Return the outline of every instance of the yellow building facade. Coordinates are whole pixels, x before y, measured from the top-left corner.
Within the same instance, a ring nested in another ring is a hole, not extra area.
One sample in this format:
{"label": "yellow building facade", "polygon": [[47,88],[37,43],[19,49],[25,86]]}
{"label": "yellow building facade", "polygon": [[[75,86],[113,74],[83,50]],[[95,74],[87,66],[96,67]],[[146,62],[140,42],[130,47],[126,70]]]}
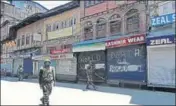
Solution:
{"label": "yellow building facade", "polygon": [[49,40],[59,38],[70,36],[74,36],[78,33],[80,32],[80,11],[79,6],[78,8],[72,9],[56,15],[54,16],[49,17],[45,20],[44,25],[45,29],[44,27],[46,33],[45,40]]}

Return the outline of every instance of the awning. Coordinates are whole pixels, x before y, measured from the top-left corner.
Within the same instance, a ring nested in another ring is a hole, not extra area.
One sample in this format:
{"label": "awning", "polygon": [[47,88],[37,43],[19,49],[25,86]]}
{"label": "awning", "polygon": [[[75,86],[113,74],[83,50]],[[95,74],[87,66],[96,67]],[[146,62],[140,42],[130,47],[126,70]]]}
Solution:
{"label": "awning", "polygon": [[105,42],[101,42],[103,43],[96,43],[81,45],[73,46],[73,50],[72,48],[73,52],[81,52],[90,51],[94,51],[105,50]]}

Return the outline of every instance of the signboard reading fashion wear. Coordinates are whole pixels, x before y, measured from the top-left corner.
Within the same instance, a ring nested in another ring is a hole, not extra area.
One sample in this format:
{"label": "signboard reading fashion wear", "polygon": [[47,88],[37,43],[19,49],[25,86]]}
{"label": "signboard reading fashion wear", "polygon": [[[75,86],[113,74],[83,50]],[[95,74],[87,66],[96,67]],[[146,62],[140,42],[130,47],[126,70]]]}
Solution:
{"label": "signboard reading fashion wear", "polygon": [[152,38],[148,38],[147,41],[147,45],[152,46],[156,45],[160,45],[173,44],[175,42],[175,38],[174,35],[169,35],[171,36],[161,36]]}
{"label": "signboard reading fashion wear", "polygon": [[151,25],[154,26],[159,26],[167,24],[174,23],[175,21],[175,13],[170,14],[164,15],[157,17],[155,17],[151,19]]}
{"label": "signboard reading fashion wear", "polygon": [[116,40],[108,41],[106,43],[106,47],[109,48],[119,47],[124,46],[137,44],[141,44],[145,42],[145,34],[141,34],[139,35],[132,36],[128,37],[122,38]]}

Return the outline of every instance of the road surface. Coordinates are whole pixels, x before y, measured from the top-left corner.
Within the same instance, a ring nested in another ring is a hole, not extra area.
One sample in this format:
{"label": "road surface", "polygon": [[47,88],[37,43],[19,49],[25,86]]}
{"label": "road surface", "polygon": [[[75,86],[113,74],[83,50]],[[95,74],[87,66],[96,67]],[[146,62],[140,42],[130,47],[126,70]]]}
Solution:
{"label": "road surface", "polygon": [[[139,90],[135,90],[122,88],[110,87],[104,87],[98,86],[98,91],[94,91],[92,90],[88,91],[84,91],[85,85],[79,84],[61,83],[57,83],[57,86],[54,87],[52,94],[50,98],[50,104],[53,105],[127,105],[131,104],[144,105],[175,105],[175,97],[174,93],[158,92]],[[12,78],[6,78],[6,80],[2,79],[1,80],[1,105],[36,105],[40,104],[40,100],[39,100],[42,95],[42,93],[38,85],[35,80],[27,80],[20,82],[16,80],[18,79]]]}

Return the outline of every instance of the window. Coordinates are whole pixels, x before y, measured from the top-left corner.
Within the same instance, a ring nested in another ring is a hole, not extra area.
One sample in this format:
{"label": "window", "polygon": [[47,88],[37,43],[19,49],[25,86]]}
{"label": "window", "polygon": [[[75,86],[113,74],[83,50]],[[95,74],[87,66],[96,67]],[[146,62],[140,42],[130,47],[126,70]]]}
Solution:
{"label": "window", "polygon": [[59,28],[59,21],[56,25],[56,30],[60,29]]}
{"label": "window", "polygon": [[69,27],[71,27],[73,24],[73,19],[70,19],[69,23]]}
{"label": "window", "polygon": [[74,18],[74,26],[76,23],[76,18]]}
{"label": "window", "polygon": [[22,47],[25,43],[25,36],[23,34],[22,39],[22,45],[21,43]]}
{"label": "window", "polygon": [[96,29],[97,33],[96,34],[97,36],[95,37],[100,38],[107,36],[106,35],[106,23],[105,19],[101,18],[99,20],[98,18],[96,25]]}
{"label": "window", "polygon": [[21,46],[20,45],[20,39],[17,39],[17,47]]}
{"label": "window", "polygon": [[47,25],[46,27],[46,31],[49,32],[51,32],[51,25]]}
{"label": "window", "polygon": [[110,33],[113,35],[117,34],[115,33],[120,33],[121,31],[121,20],[119,15],[118,14],[114,14],[116,15],[111,16],[109,20],[110,20]]}
{"label": "window", "polygon": [[65,20],[64,23],[64,28],[68,27],[67,26],[67,20]]}
{"label": "window", "polygon": [[172,1],[172,9],[175,10],[175,1]]}
{"label": "window", "polygon": [[68,44],[64,45],[61,45],[60,49],[67,49],[72,47],[72,44]]}
{"label": "window", "polygon": [[92,22],[86,22],[84,29],[84,36],[85,40],[89,40],[93,39],[93,27]]}
{"label": "window", "polygon": [[139,30],[139,17],[138,10],[133,9],[131,10],[130,11],[126,13],[127,18],[126,23],[127,21],[126,25],[126,28],[128,33],[138,32]]}
{"label": "window", "polygon": [[120,33],[121,31],[121,22],[119,21],[111,21],[110,24],[110,33],[113,34]]}
{"label": "window", "polygon": [[64,28],[64,22],[62,20],[61,25],[61,29]]}
{"label": "window", "polygon": [[167,14],[169,13],[168,8],[168,3],[165,3],[163,6],[163,8],[162,15]]}
{"label": "window", "polygon": [[30,36],[27,36],[26,39],[26,44],[27,46],[30,42]]}
{"label": "window", "polygon": [[34,42],[33,35],[31,35],[31,43],[33,43]]}
{"label": "window", "polygon": [[88,0],[86,1],[85,2],[85,7],[93,6],[94,5],[104,2],[104,0]]}
{"label": "window", "polygon": [[52,27],[52,31],[55,31],[56,29],[56,24],[54,22],[52,26],[54,27]]}

